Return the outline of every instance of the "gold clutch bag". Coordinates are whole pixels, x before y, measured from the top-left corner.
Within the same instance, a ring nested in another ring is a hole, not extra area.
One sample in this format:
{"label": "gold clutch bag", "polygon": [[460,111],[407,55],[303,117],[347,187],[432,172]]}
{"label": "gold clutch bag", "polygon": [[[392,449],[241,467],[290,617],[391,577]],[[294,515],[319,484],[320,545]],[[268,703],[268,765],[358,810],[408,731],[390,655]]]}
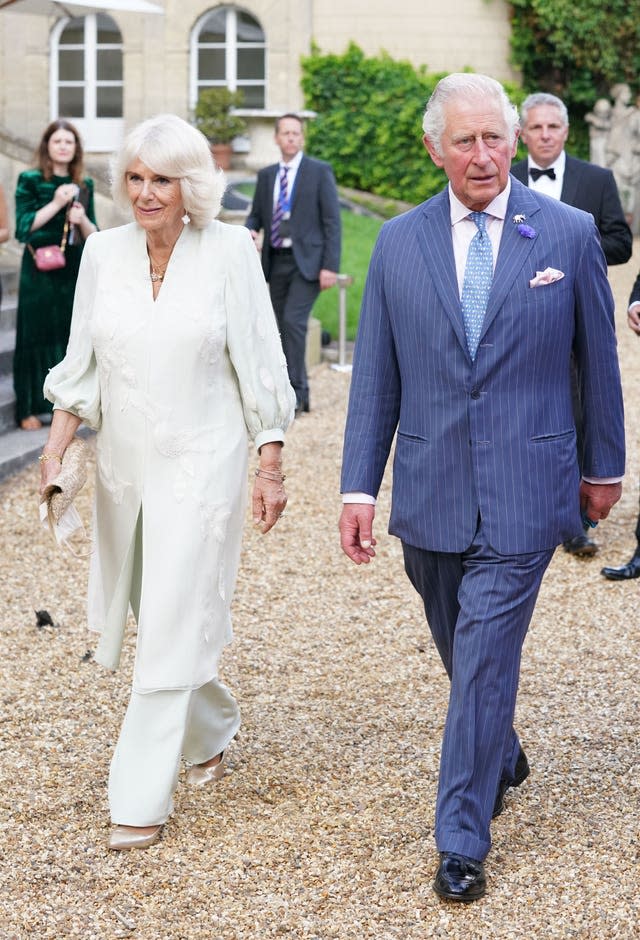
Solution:
{"label": "gold clutch bag", "polygon": [[83,528],[82,523],[73,502],[87,480],[87,452],[85,443],[79,438],[75,436],[64,452],[59,474],[45,489],[42,496],[40,513],[42,521],[47,523],[57,542],[66,542],[71,534]]}

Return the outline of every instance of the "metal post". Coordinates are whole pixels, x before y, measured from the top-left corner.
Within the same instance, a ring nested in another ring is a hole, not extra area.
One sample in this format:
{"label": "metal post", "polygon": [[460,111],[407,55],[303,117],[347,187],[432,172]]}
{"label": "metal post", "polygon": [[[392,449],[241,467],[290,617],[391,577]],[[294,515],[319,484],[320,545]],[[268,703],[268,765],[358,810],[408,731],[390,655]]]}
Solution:
{"label": "metal post", "polygon": [[338,347],[338,362],[332,365],[332,368],[337,371],[349,372],[352,368],[351,364],[347,364],[346,360],[347,322],[346,314],[347,312],[347,287],[353,284],[353,276],[346,274],[337,274],[337,281],[339,300],[339,324]]}

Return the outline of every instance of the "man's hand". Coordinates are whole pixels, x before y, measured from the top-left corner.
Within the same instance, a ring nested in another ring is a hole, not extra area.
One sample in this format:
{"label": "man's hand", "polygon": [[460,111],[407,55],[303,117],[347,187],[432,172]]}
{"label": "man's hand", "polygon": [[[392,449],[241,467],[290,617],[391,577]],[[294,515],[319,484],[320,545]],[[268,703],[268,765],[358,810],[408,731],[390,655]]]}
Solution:
{"label": "man's hand", "polygon": [[594,484],[582,480],[580,486],[580,509],[586,517],[594,522],[607,518],[612,507],[621,497],[622,483]]}
{"label": "man's hand", "polygon": [[322,268],[319,273],[319,278],[320,290],[322,291],[335,286],[337,279],[337,272],[330,271]]}
{"label": "man's hand", "polygon": [[630,329],[640,336],[640,302],[635,302],[630,307],[627,314],[628,320],[628,325]]}
{"label": "man's hand", "polygon": [[372,534],[372,527],[375,514],[375,506],[369,504],[355,503],[344,504],[339,524],[341,548],[354,563],[358,565],[363,563],[368,564],[375,555],[374,548],[376,541]]}

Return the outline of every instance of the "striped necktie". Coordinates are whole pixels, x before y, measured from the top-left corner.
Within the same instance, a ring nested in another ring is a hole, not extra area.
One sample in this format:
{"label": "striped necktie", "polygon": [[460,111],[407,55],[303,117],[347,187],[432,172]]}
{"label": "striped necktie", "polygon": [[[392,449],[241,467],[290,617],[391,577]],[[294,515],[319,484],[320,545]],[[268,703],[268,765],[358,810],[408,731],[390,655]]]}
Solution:
{"label": "striped necktie", "polygon": [[477,230],[470,244],[466,262],[462,292],[461,304],[468,350],[472,360],[475,360],[493,277],[493,256],[491,243],[486,228],[487,212],[471,212],[469,216],[477,226]]}
{"label": "striped necktie", "polygon": [[271,225],[270,240],[271,246],[275,248],[282,247],[283,241],[279,234],[280,224],[287,209],[288,205],[288,166],[282,166],[280,171],[279,190],[278,198],[273,213]]}

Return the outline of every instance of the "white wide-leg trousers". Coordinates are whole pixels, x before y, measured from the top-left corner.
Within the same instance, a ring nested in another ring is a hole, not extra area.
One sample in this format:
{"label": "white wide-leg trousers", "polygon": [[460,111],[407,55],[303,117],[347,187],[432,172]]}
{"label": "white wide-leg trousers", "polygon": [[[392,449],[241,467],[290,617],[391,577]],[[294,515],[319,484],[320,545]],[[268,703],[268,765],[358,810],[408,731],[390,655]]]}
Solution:
{"label": "white wide-leg trousers", "polygon": [[132,691],[130,700],[110,768],[108,795],[112,822],[119,825],[148,826],[164,823],[173,809],[172,797],[177,784],[181,755],[190,763],[203,763],[227,748],[240,727],[240,715],[237,703],[227,688],[215,678],[196,690],[168,690],[142,694]]}

